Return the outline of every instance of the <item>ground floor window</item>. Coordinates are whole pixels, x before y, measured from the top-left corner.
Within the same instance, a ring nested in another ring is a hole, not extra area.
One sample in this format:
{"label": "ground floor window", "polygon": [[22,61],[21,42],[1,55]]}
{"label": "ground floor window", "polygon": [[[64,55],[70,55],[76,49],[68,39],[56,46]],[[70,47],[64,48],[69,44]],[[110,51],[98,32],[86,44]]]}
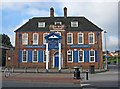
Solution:
{"label": "ground floor window", "polygon": [[27,62],[28,53],[29,52],[25,50],[23,51],[22,52],[22,62]]}
{"label": "ground floor window", "polygon": [[88,61],[92,62],[95,62],[95,51],[94,50],[90,50],[89,52],[89,56],[90,60]]}
{"label": "ground floor window", "polygon": [[38,51],[34,50],[33,53],[33,62],[38,62]]}
{"label": "ground floor window", "polygon": [[68,62],[73,62],[73,51],[69,50],[68,52],[67,50],[67,56]]}
{"label": "ground floor window", "polygon": [[44,57],[43,58],[44,62],[46,62],[46,51],[42,51],[45,53],[43,53]]}
{"label": "ground floor window", "polygon": [[84,62],[84,51],[83,50],[79,50],[78,53],[78,61],[80,62]]}

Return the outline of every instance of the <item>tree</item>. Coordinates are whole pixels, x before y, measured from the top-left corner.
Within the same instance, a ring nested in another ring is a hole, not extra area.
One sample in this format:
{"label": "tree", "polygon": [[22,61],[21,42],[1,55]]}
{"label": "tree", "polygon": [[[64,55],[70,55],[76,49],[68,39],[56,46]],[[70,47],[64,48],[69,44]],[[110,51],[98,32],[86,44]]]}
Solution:
{"label": "tree", "polygon": [[4,34],[0,34],[0,45],[6,46],[9,47],[13,47],[10,41],[10,39],[8,35]]}
{"label": "tree", "polygon": [[[7,48],[12,48],[13,47],[10,41],[10,39],[8,35],[4,34],[0,34],[0,46],[9,47]],[[5,66],[6,60],[6,49],[2,48],[0,48],[0,52],[1,50],[0,55],[0,63],[1,63],[0,66],[3,65],[1,66]],[[2,61],[3,62],[1,62],[1,61]]]}

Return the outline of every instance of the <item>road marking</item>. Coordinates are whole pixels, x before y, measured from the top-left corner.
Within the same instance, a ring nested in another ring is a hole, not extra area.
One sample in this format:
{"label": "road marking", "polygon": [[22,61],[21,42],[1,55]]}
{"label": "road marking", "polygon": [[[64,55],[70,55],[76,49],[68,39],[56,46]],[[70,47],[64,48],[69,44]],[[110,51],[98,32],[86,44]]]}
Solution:
{"label": "road marking", "polygon": [[89,84],[79,84],[82,86],[87,86],[91,84]]}

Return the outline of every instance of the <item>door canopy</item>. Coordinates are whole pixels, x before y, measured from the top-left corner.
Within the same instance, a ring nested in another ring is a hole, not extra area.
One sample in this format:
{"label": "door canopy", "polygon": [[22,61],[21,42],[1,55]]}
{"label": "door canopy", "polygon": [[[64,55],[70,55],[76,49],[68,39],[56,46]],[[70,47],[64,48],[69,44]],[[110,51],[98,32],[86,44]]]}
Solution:
{"label": "door canopy", "polygon": [[48,44],[48,50],[57,49],[58,51],[59,47],[58,44],[60,43],[60,39],[61,39],[63,38],[59,35],[53,32],[49,34],[50,35],[45,36],[45,38]]}
{"label": "door canopy", "polygon": [[46,38],[44,39],[49,40],[59,40],[63,38],[59,35],[53,32],[48,35],[44,37]]}

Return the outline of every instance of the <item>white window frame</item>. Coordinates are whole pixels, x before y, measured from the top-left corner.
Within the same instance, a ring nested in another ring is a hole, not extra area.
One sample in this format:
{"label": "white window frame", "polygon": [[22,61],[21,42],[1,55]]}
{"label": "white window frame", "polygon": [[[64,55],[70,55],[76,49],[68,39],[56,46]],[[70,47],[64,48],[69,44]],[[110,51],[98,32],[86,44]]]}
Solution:
{"label": "white window frame", "polygon": [[[84,34],[80,32],[78,34],[78,44],[84,44]],[[79,34],[82,34],[82,43],[79,42]]]}
{"label": "white window frame", "polygon": [[[22,62],[27,62],[28,60],[28,51],[24,50],[22,50]],[[26,61],[23,61],[23,52],[26,51]]]}
{"label": "white window frame", "polygon": [[[73,33],[67,33],[67,44],[73,44]],[[71,34],[71,43],[68,43],[68,35]]]}
{"label": "white window frame", "polygon": [[[67,53],[67,62],[73,62],[73,50],[68,50]],[[72,53],[72,61],[68,61],[68,51],[71,51]]]}
{"label": "white window frame", "polygon": [[[92,32],[88,34],[88,38],[89,44],[94,44],[95,42],[95,36],[93,32]],[[93,43],[90,43],[90,34],[93,34]]]}
{"label": "white window frame", "polygon": [[45,37],[45,34],[49,35],[48,34],[50,33],[43,33],[43,44],[46,44],[46,41],[44,37]]}
{"label": "white window frame", "polygon": [[[27,45],[28,43],[28,33],[23,33],[22,36],[22,45]],[[26,38],[23,37],[26,35]],[[23,41],[23,39],[25,40],[27,41]]]}
{"label": "white window frame", "polygon": [[[72,21],[71,23],[71,27],[78,27],[78,21]],[[75,24],[76,24],[76,25],[75,26]]]}
{"label": "white window frame", "polygon": [[[84,61],[84,50],[78,50],[78,62],[85,62]],[[82,61],[79,60],[79,52],[82,51],[83,52],[83,56]]]}
{"label": "white window frame", "polygon": [[[90,50],[89,53],[89,62],[95,62],[95,50]],[[94,56],[90,56],[90,52],[93,51],[94,51]],[[91,57],[94,57],[94,61],[91,61]]]}
{"label": "white window frame", "polygon": [[[33,45],[38,45],[39,36],[38,33],[34,33],[33,34]],[[37,34],[37,43],[35,43],[34,39],[34,35],[36,35]]]}
{"label": "white window frame", "polygon": [[[38,51],[36,49],[32,51],[32,62],[38,62]],[[37,51],[37,61],[34,61],[34,51]]]}
{"label": "white window frame", "polygon": [[45,26],[45,22],[38,22],[38,28],[44,28]]}

